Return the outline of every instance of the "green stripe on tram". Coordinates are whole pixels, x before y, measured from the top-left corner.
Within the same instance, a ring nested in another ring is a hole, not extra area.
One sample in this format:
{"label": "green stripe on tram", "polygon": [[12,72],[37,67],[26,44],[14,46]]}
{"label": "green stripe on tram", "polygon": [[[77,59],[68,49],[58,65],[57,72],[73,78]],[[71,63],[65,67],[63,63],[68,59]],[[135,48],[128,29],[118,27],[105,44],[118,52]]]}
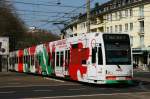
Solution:
{"label": "green stripe on tram", "polygon": [[106,84],[133,84],[133,81],[131,80],[106,80]]}

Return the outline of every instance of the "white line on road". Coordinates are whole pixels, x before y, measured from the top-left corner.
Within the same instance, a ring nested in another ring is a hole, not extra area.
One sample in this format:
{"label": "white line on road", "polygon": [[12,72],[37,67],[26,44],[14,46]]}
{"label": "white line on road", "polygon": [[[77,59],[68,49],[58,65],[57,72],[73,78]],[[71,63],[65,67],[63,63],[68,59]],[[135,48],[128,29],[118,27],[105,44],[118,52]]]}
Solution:
{"label": "white line on road", "polygon": [[0,92],[0,94],[8,94],[11,93],[9,94],[14,93],[17,91],[7,91],[5,92]]}
{"label": "white line on road", "polygon": [[66,81],[56,79],[45,77],[44,77],[46,80],[50,80],[60,82],[64,82]]}
{"label": "white line on road", "polygon": [[[82,97],[86,97],[99,96],[104,96],[109,95],[107,96],[116,95],[129,95],[134,93],[113,93],[111,94],[98,94],[84,95],[79,95],[65,96],[57,96],[47,97],[43,97],[29,98],[22,98],[25,99],[53,99],[51,98],[56,99],[57,99],[60,98],[58,99],[63,98],[73,98]],[[150,92],[134,92],[137,94],[141,94],[150,93]]]}

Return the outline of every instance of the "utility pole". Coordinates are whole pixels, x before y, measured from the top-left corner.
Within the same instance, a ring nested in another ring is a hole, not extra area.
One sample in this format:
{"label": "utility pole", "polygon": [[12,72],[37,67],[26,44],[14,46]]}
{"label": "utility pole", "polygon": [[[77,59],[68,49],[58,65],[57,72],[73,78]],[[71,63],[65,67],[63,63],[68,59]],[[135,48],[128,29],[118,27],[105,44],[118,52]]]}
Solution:
{"label": "utility pole", "polygon": [[86,5],[87,17],[87,33],[90,33],[90,16],[91,18],[90,11],[90,0],[86,0]]}

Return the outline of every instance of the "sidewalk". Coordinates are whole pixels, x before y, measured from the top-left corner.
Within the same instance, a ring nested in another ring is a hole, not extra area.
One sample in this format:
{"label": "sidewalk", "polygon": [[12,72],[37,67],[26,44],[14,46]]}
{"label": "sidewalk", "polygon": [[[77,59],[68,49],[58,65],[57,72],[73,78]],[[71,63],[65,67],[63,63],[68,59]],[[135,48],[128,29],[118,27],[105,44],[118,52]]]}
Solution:
{"label": "sidewalk", "polygon": [[132,70],[135,72],[150,72],[147,68],[147,70],[143,70],[142,68],[136,68]]}
{"label": "sidewalk", "polygon": [[143,70],[141,69],[134,69],[133,75],[133,79],[136,80],[144,81],[149,82],[150,82],[150,71]]}

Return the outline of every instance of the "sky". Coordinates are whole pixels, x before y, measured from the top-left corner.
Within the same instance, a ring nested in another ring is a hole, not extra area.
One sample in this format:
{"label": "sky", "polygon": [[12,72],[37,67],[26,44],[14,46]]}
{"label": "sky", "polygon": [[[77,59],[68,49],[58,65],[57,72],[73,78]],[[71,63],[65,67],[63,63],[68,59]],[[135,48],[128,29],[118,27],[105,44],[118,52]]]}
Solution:
{"label": "sky", "polygon": [[[54,23],[58,23],[65,20],[66,21],[70,20],[70,18],[79,14],[80,13],[84,13],[86,10],[85,5],[84,7],[82,6],[86,4],[86,0],[9,0],[13,5],[15,10],[14,13],[17,13],[20,18],[27,27],[37,27],[37,28],[49,30],[53,32],[54,33],[58,34],[63,27],[63,26],[59,24],[60,25],[56,24],[54,26]],[[101,4],[110,0],[91,0],[91,8],[93,8],[95,3],[98,2]]]}

